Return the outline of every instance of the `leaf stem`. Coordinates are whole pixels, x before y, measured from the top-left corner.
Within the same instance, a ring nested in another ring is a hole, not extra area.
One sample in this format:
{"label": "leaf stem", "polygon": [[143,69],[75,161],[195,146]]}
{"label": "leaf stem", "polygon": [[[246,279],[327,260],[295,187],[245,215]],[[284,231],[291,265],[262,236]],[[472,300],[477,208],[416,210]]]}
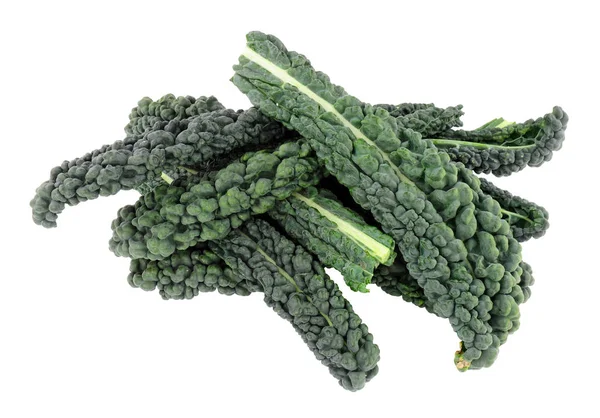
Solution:
{"label": "leaf stem", "polygon": [[518,149],[524,149],[535,148],[536,144],[525,145],[519,146],[507,146],[474,142],[455,140],[436,138],[430,140],[437,146],[467,146],[475,148],[486,149],[509,149],[513,150]]}
{"label": "leaf stem", "polygon": [[514,212],[509,211],[504,209],[501,209],[500,212],[510,217],[514,217],[522,219],[532,224],[534,224],[534,222],[530,219],[527,217]]}

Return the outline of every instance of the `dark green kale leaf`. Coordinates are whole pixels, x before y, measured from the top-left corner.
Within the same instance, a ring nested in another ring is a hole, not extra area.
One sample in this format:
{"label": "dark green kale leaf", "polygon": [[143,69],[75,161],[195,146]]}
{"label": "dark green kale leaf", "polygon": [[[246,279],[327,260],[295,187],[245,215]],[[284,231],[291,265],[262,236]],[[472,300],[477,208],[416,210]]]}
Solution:
{"label": "dark green kale leaf", "polygon": [[257,283],[263,289],[265,302],[284,319],[289,321],[317,358],[322,362],[345,389],[355,391],[363,388],[367,382],[377,374],[380,355],[378,346],[373,343],[373,336],[369,333],[368,328],[354,311],[349,301],[344,298],[337,285],[328,277],[323,268],[311,254],[281,234],[265,221],[257,219],[246,222],[241,228],[234,230],[224,239],[210,242],[210,248],[224,260],[234,273],[250,283]]}
{"label": "dark green kale leaf", "polygon": [[519,171],[528,166],[538,167],[552,158],[554,152],[562,148],[568,121],[568,115],[558,106],[553,108],[552,112],[536,120],[532,119],[522,123],[514,123],[508,122],[501,118],[494,119],[478,129],[470,131],[450,129],[427,137],[439,148],[443,149],[449,154],[453,161],[461,162],[477,173],[491,173],[497,176],[506,176]]}
{"label": "dark green kale leaf", "polygon": [[127,279],[129,284],[133,287],[148,291],[158,290],[163,299],[191,299],[202,293],[217,291],[222,294],[229,295],[235,294],[245,296],[260,289],[252,283],[248,283],[235,274],[220,258],[209,249],[207,243],[200,243],[195,247],[175,252],[171,256],[161,260],[149,260],[140,258],[131,260],[130,265],[130,272]]}
{"label": "dark green kale leaf", "polygon": [[[175,113],[170,107],[159,112],[164,116],[176,117],[167,121],[152,115],[149,121],[142,116],[133,117],[128,130],[133,133],[122,140],[101,148],[71,161],[67,161],[51,170],[50,179],[38,186],[35,196],[30,203],[34,222],[45,227],[55,227],[57,216],[67,207],[102,196],[114,195],[121,190],[139,189],[145,193],[162,183],[162,179],[172,180],[187,172],[184,167],[204,167],[219,159],[227,159],[228,155],[242,148],[281,142],[285,138],[289,139],[290,133],[279,124],[273,122],[254,109],[239,111],[225,109],[213,98],[201,97],[192,104],[205,104],[191,107],[196,113],[206,109],[217,109],[182,119],[186,112]],[[143,112],[139,109],[136,114]]]}
{"label": "dark green kale leaf", "polygon": [[304,56],[290,51],[274,36],[253,32],[247,35],[247,47],[236,66],[233,81],[264,114],[301,133],[314,149],[321,164],[345,186],[359,205],[372,213],[374,218],[397,243],[411,274],[424,290],[437,314],[447,318],[462,341],[461,352],[455,361],[459,370],[491,366],[507,333],[518,329],[519,307],[510,293],[516,284],[521,252],[519,243],[512,237],[508,223],[502,219],[498,203],[482,193],[477,179],[470,171],[452,163],[449,156],[423,140],[419,133],[403,126],[384,109],[370,106],[347,94],[341,87],[333,85],[325,74],[315,71]]}
{"label": "dark green kale leaf", "polygon": [[273,209],[277,200],[285,199],[296,192],[318,183],[321,173],[310,147],[302,140],[282,144],[273,151],[259,151],[245,154],[237,161],[216,172],[206,173],[181,179],[171,185],[165,184],[157,187],[137,202],[135,206],[122,210],[112,224],[113,234],[108,247],[118,256],[159,260],[168,257],[176,251],[196,246],[200,242],[223,238],[233,229],[237,228],[254,214],[261,214]]}

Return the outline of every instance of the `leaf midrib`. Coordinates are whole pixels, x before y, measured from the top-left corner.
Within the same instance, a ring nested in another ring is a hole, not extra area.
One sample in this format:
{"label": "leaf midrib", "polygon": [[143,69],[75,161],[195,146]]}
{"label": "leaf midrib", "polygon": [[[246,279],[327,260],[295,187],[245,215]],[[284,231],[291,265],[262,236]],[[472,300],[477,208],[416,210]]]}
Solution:
{"label": "leaf midrib", "polygon": [[371,146],[378,150],[382,158],[395,172],[401,181],[414,186],[414,183],[400,171],[398,167],[390,160],[389,156],[378,147],[373,140],[369,138],[349,121],[330,103],[318,95],[295,78],[289,75],[287,71],[248,47],[247,46],[242,55],[252,62],[266,70],[270,74],[279,79],[284,85],[288,84],[296,88],[302,93],[318,104],[322,108],[327,112],[335,116],[357,139],[361,139]]}

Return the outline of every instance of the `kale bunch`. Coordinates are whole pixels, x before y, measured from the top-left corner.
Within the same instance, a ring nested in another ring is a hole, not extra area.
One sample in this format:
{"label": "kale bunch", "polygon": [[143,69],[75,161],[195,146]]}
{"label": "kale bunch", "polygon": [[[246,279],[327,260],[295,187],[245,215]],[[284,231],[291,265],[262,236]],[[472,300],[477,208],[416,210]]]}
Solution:
{"label": "kale bunch", "polygon": [[350,291],[367,293],[375,287],[449,321],[461,345],[454,358],[458,371],[473,370],[492,366],[507,338],[521,326],[520,305],[529,300],[534,279],[531,266],[523,260],[521,243],[544,236],[549,226],[547,210],[478,176],[481,172],[503,177],[547,162],[562,146],[569,116],[558,106],[543,117],[516,124],[497,117],[476,130],[462,130],[463,106],[440,107],[430,103],[369,104],[357,99],[314,68],[305,56],[287,49],[277,37],[253,31],[247,35],[247,46],[234,69],[233,82],[255,106],[245,110],[226,109],[216,98],[166,95],[156,101],[144,97],[130,114],[123,139],[56,166],[30,202],[34,223],[53,228],[64,207],[131,189],[139,191],[139,200],[118,210],[108,248],[117,256],[130,258],[129,285],[149,292],[157,291],[164,300],[188,300],[208,292],[244,296],[262,293],[265,303],[290,324],[313,353],[346,390],[358,391],[379,372],[380,350],[369,330],[324,269],[337,269]]}

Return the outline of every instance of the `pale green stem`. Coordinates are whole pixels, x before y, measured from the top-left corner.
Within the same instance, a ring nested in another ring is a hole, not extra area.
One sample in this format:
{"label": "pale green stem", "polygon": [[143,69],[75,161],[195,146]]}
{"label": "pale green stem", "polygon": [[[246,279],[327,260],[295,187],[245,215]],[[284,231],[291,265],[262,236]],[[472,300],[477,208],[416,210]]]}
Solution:
{"label": "pale green stem", "polygon": [[375,257],[382,263],[387,262],[392,255],[392,250],[361,230],[351,223],[346,221],[335,215],[323,207],[313,200],[306,197],[298,193],[294,193],[293,196],[303,202],[310,207],[314,208],[326,218],[337,225],[339,230],[357,244]]}
{"label": "pale green stem", "polygon": [[513,212],[503,209],[499,210],[504,214],[510,217],[514,217],[522,219],[533,224],[534,222],[530,219],[525,216],[521,215],[517,213]]}
{"label": "pale green stem", "polygon": [[174,179],[172,178],[168,175],[166,173],[162,172],[161,174],[161,178],[169,185],[173,183]]}
{"label": "pale green stem", "polygon": [[437,146],[441,145],[444,146],[466,146],[474,148],[487,149],[505,149],[509,150],[524,149],[533,148],[537,145],[533,144],[520,146],[506,146],[491,144],[487,144],[475,142],[463,141],[458,140],[442,139],[437,138],[435,139],[429,139]]}

